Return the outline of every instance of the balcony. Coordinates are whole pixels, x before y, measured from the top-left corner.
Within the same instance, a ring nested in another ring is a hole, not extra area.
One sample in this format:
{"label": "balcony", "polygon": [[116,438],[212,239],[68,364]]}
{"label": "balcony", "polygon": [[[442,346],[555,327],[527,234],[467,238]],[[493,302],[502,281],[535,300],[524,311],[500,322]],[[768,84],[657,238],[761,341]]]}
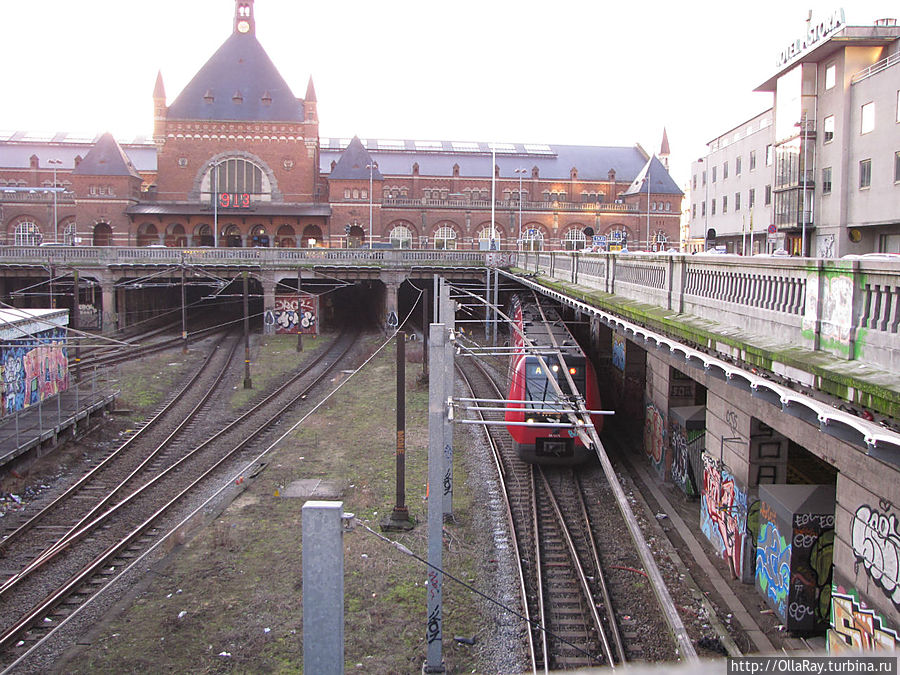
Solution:
{"label": "balcony", "polygon": [[[54,202],[54,194],[41,188],[37,188],[32,191],[26,191],[22,189],[12,190],[0,188],[0,203],[31,203],[52,205]],[[56,195],[56,203],[59,205],[75,203],[75,197],[74,192],[58,192]]]}

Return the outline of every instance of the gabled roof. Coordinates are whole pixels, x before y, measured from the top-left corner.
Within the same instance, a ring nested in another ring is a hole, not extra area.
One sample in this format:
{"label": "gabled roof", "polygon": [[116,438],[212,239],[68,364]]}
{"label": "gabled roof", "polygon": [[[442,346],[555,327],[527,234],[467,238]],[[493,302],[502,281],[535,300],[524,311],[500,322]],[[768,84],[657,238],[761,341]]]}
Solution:
{"label": "gabled roof", "polygon": [[131,176],[137,178],[141,178],[131,161],[110,133],[108,132],[101,136],[74,170],[72,174],[95,176]]}
{"label": "gabled roof", "polygon": [[369,166],[374,164],[375,168],[371,175],[372,180],[382,180],[383,176],[370,154],[362,144],[358,137],[354,136],[328,177],[332,180],[348,179],[355,180],[371,178]]}
{"label": "gabled roof", "polygon": [[304,120],[303,102],[296,98],[252,32],[242,33],[235,31],[198,72],[168,108],[167,119],[300,122]]}
{"label": "gabled roof", "polygon": [[653,194],[669,194],[680,195],[684,194],[674,181],[659,159],[654,155],[647,162],[632,182],[628,189],[622,194],[626,196],[648,192],[648,188],[644,184],[645,177],[649,175],[649,192]]}
{"label": "gabled roof", "polygon": [[[647,157],[637,146],[577,146],[515,143],[497,145],[496,164],[499,168],[501,178],[518,178],[515,169],[526,168],[529,173],[535,166],[542,180],[569,180],[571,169],[576,167],[579,181],[607,181],[610,169],[616,171],[616,181],[630,182],[645,164]],[[458,165],[460,177],[491,177],[491,143],[479,142],[399,140],[391,141],[368,139],[365,147],[377,163],[383,175],[397,176],[412,175],[412,164],[418,164],[421,176],[452,177],[454,165]],[[320,171],[327,176],[331,171],[331,162],[340,159],[343,146],[347,145],[346,139],[322,138],[320,149]]]}

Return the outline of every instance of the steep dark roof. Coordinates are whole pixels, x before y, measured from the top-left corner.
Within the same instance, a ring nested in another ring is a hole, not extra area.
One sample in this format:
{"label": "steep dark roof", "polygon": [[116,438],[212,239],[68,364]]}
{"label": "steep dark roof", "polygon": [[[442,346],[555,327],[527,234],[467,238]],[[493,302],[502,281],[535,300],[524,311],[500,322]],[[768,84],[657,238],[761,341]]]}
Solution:
{"label": "steep dark roof", "polygon": [[74,170],[72,174],[95,176],[129,176],[141,178],[130,160],[111,134],[107,132],[101,136]]}
{"label": "steep dark roof", "polygon": [[[616,181],[632,181],[647,161],[646,155],[636,147],[602,146],[540,145],[537,150],[530,150],[530,145],[509,143],[507,148],[496,153],[496,162],[502,178],[518,178],[515,168],[527,168],[526,178],[530,177],[532,168],[537,166],[540,179],[569,181],[572,167],[578,168],[578,180],[593,181],[606,181],[611,169],[616,171]],[[369,139],[366,146],[371,157],[375,159],[382,174],[400,176],[412,174],[412,164],[417,163],[421,176],[452,177],[454,165],[458,165],[460,177],[491,177],[491,157],[490,144],[481,142],[421,141],[408,140],[387,142]],[[331,139],[321,139],[320,158],[320,171],[329,175],[331,162],[340,159],[342,142]],[[422,149],[426,145],[434,145],[435,150]]]}
{"label": "steep dark roof", "polygon": [[[362,144],[359,138],[355,136],[341,155],[334,168],[330,173],[330,179],[350,179],[357,180],[370,178],[370,171],[367,167],[373,164],[373,157]],[[377,164],[371,175],[373,180],[381,180],[383,177]]]}
{"label": "steep dark roof", "polygon": [[304,118],[303,103],[295,97],[253,33],[234,32],[197,73],[168,109],[168,119],[302,122]]}
{"label": "steep dark roof", "polygon": [[646,163],[640,172],[634,179],[629,187],[623,194],[624,196],[643,193],[648,191],[644,184],[644,177],[649,174],[649,192],[653,194],[664,194],[683,195],[683,193],[671,177],[663,165],[656,156],[652,156]]}

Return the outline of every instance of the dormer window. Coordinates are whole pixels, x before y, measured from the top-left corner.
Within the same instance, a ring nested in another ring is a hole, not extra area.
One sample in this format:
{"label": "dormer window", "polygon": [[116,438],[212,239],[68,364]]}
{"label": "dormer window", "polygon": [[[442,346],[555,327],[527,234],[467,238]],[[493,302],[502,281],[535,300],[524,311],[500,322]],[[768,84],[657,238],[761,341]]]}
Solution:
{"label": "dormer window", "polygon": [[271,105],[272,101],[272,97],[267,89],[263,94],[261,98],[261,101],[263,105],[267,106]]}
{"label": "dormer window", "polygon": [[243,102],[243,98],[242,93],[238,90],[233,94],[232,99],[233,103],[237,104],[241,104]]}
{"label": "dormer window", "polygon": [[204,102],[207,104],[212,104],[214,101],[214,96],[211,90],[209,88],[205,93],[203,97]]}

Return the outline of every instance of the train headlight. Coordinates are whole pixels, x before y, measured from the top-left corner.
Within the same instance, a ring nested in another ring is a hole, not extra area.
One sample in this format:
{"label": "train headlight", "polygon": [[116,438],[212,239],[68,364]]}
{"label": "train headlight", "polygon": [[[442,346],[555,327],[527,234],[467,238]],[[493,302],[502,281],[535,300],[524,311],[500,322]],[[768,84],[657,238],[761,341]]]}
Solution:
{"label": "train headlight", "polygon": [[528,418],[527,420],[526,418],[526,423],[531,424],[532,424],[535,422],[534,418]]}
{"label": "train headlight", "polygon": [[554,373],[558,372],[559,368],[559,366],[558,365],[554,365],[552,366],[552,370]]}
{"label": "train headlight", "polygon": [[569,368],[569,372],[571,375],[575,375],[577,372],[577,368],[573,367],[571,367]]}

